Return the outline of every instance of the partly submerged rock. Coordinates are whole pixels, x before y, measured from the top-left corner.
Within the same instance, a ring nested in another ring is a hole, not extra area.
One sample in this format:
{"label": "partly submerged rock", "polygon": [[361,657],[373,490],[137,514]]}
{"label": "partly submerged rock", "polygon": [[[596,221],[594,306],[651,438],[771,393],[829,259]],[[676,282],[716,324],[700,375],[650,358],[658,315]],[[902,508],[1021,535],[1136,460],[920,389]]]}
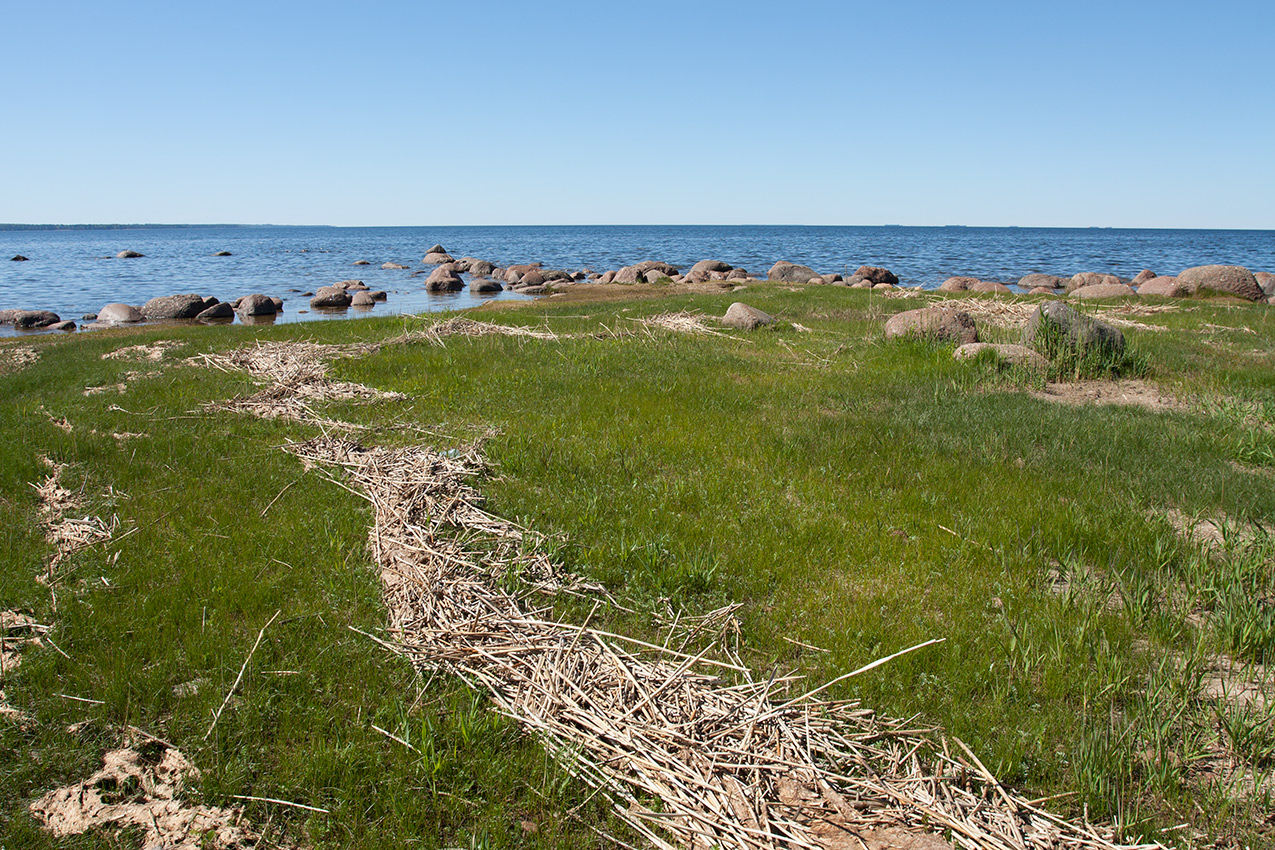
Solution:
{"label": "partly submerged rock", "polygon": [[234,310],[242,316],[273,316],[278,312],[278,308],[272,298],[262,294],[250,294],[240,299]]}
{"label": "partly submerged rock", "polygon": [[1017,284],[1021,289],[1030,290],[1043,287],[1051,289],[1059,289],[1064,287],[1067,280],[1056,275],[1041,273],[1032,273],[1022,277]]}
{"label": "partly submerged rock", "polygon": [[29,258],[23,255],[18,254],[11,258],[11,261],[22,262],[29,261]]}
{"label": "partly submerged rock", "polygon": [[433,292],[444,292],[459,291],[464,288],[464,282],[455,272],[451,265],[444,263],[436,268],[428,277],[425,284],[426,291]]}
{"label": "partly submerged rock", "polygon": [[741,302],[735,302],[730,305],[721,321],[728,326],[743,330],[753,330],[759,327],[772,324],[776,321],[771,315]]}
{"label": "partly submerged rock", "polygon": [[198,314],[194,317],[197,321],[206,322],[228,320],[233,320],[235,314],[235,310],[231,303],[223,302],[218,302],[207,306]]}
{"label": "partly submerged rock", "polygon": [[977,342],[977,330],[974,320],[969,313],[947,305],[937,305],[898,313],[888,319],[885,326],[885,338],[922,338],[961,343]]}
{"label": "partly submerged rock", "polygon": [[325,286],[318,289],[310,302],[310,307],[318,309],[338,309],[350,306],[352,299],[351,294],[347,292],[345,288],[338,286]]}
{"label": "partly submerged rock", "polygon": [[121,303],[110,303],[101,308],[96,315],[95,320],[100,323],[107,324],[130,324],[144,321],[145,317],[140,310],[130,305]]}
{"label": "partly submerged rock", "polygon": [[176,294],[149,299],[140,309],[141,313],[148,319],[193,319],[206,308],[205,299],[195,294]]}
{"label": "partly submerged rock", "polygon": [[471,279],[469,286],[471,292],[478,293],[491,293],[503,291],[503,287],[500,282],[487,278],[480,277]]}
{"label": "partly submerged rock", "polygon": [[144,257],[144,254],[131,250],[124,250],[119,252],[114,256],[117,258],[139,258]]}
{"label": "partly submerged rock", "polygon": [[13,318],[12,322],[15,328],[24,329],[34,329],[45,328],[62,322],[60,316],[52,311],[42,310],[20,310]]}

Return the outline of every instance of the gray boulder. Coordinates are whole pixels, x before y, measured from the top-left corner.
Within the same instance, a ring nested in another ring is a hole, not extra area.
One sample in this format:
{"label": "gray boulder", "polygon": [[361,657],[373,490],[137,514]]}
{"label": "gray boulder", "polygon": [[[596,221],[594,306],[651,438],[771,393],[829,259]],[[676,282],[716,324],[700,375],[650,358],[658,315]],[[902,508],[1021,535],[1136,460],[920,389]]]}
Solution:
{"label": "gray boulder", "polygon": [[18,309],[2,309],[0,312],[0,325],[9,325],[13,324],[18,315],[25,311]]}
{"label": "gray boulder", "polygon": [[274,316],[278,311],[277,306],[271,298],[262,294],[250,294],[240,299],[234,310],[242,316]]}
{"label": "gray boulder", "polygon": [[1190,294],[1198,294],[1204,292],[1233,296],[1252,301],[1256,301],[1267,297],[1253,274],[1247,268],[1231,265],[1207,265],[1190,268],[1177,275],[1177,283]]}
{"label": "gray boulder", "polygon": [[318,289],[310,302],[310,307],[318,309],[335,309],[348,307],[351,303],[353,297],[341,286],[326,286]]}
{"label": "gray boulder", "polygon": [[808,266],[794,264],[790,262],[781,260],[775,263],[768,272],[767,280],[794,283],[805,283],[818,274]]}
{"label": "gray boulder", "polygon": [[503,285],[497,281],[487,278],[471,278],[469,286],[471,292],[478,293],[491,293],[503,291]]}
{"label": "gray boulder", "polygon": [[740,302],[734,302],[728,309],[722,320],[725,325],[742,330],[753,330],[759,327],[773,324],[776,320],[767,313]]}
{"label": "gray boulder", "polygon": [[206,308],[205,300],[201,296],[194,294],[176,294],[167,296],[161,296],[148,300],[140,309],[141,313],[148,319],[152,320],[163,319],[193,319]]}
{"label": "gray boulder", "polygon": [[447,253],[446,249],[440,244],[436,244],[428,249],[426,253]]}
{"label": "gray boulder", "polygon": [[45,310],[18,310],[12,321],[15,328],[22,329],[37,329],[50,327],[61,322],[61,318],[55,313]]}
{"label": "gray boulder", "polygon": [[1030,290],[1042,287],[1053,289],[1059,289],[1064,287],[1066,283],[1065,279],[1055,275],[1040,273],[1031,273],[1023,277],[1019,280],[1018,285],[1021,289]]}
{"label": "gray boulder", "polygon": [[1079,353],[1095,349],[1119,355],[1124,349],[1124,338],[1120,330],[1105,322],[1081,314],[1062,301],[1050,301],[1040,305],[1030,319],[1025,334],[1025,343],[1034,349],[1048,353],[1064,350]]}
{"label": "gray boulder", "polygon": [[96,321],[105,324],[130,324],[144,321],[145,317],[137,308],[123,303],[111,303],[104,306],[96,315]]}
{"label": "gray boulder", "polygon": [[399,264],[392,262],[387,262],[382,264],[381,269],[386,270],[402,270],[409,268],[405,265]]}
{"label": "gray boulder", "polygon": [[56,331],[71,332],[76,330],[77,326],[75,322],[70,320],[65,320],[46,326],[46,329]]}
{"label": "gray boulder", "polygon": [[226,320],[233,320],[235,314],[235,310],[232,304],[225,302],[218,302],[208,306],[196,316],[196,320],[204,322]]}
{"label": "gray boulder", "polygon": [[142,253],[131,250],[125,250],[115,254],[116,258],[140,258],[144,256]]}
{"label": "gray boulder", "polygon": [[371,307],[376,303],[370,291],[362,290],[354,293],[351,302],[351,306],[356,307]]}
{"label": "gray boulder", "polygon": [[423,263],[436,265],[454,262],[454,258],[450,255],[444,252],[434,252],[432,251],[424,256]]}
{"label": "gray boulder", "polygon": [[646,280],[646,275],[652,271],[657,271],[663,276],[670,277],[678,273],[678,268],[665,262],[649,260],[629,266],[624,267],[616,272],[613,282],[618,283],[635,283]]}
{"label": "gray boulder", "polygon": [[967,313],[948,305],[937,305],[898,313],[887,320],[885,327],[885,338],[923,338],[944,341],[952,341],[961,344],[978,342],[975,320]]}

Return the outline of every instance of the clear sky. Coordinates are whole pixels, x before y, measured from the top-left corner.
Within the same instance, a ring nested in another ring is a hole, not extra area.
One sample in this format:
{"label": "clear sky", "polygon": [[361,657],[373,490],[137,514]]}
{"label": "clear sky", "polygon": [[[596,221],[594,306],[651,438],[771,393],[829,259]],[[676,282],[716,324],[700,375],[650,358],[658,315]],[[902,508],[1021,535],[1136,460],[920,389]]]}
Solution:
{"label": "clear sky", "polygon": [[330,223],[336,225],[594,224],[857,224],[1275,228],[1275,2],[1211,2],[920,2],[916,0],[754,2],[423,1],[88,2],[8,3],[0,68],[5,90],[0,136],[0,222]]}

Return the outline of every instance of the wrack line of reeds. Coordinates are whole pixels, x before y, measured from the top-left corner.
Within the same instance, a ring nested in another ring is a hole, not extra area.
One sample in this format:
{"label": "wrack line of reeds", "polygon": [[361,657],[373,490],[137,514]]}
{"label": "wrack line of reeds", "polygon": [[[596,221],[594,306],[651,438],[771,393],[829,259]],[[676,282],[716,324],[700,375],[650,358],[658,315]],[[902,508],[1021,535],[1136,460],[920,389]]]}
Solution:
{"label": "wrack line of reeds", "polygon": [[822,688],[796,699],[778,699],[790,681],[756,678],[727,648],[714,640],[699,650],[651,645],[583,625],[555,622],[533,604],[535,593],[580,588],[543,553],[532,533],[481,510],[481,497],[470,482],[485,469],[477,449],[443,454],[423,447],[366,449],[348,441],[325,437],[287,447],[308,466],[338,467],[346,477],[331,479],[366,498],[375,509],[370,543],[381,575],[391,634],[419,668],[455,674],[489,694],[497,709],[534,734],[579,778],[610,798],[621,818],[657,848],[944,848],[1154,848],[1162,845],[1119,845],[1111,829],[1067,821],[1002,787],[964,743],[875,714],[854,701],[824,699]]}

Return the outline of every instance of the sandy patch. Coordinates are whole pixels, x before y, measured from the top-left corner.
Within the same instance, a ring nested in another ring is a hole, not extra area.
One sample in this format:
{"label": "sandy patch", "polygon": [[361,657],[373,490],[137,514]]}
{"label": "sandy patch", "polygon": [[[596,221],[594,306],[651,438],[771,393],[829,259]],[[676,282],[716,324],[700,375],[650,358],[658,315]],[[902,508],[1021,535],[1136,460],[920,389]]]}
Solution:
{"label": "sandy patch", "polygon": [[242,809],[204,806],[180,799],[188,785],[199,780],[199,772],[179,750],[153,738],[105,753],[102,768],[83,781],[51,791],[29,806],[32,814],[47,831],[60,838],[95,831],[135,828],[142,832],[142,850],[200,850],[204,848],[244,848],[256,846],[261,836],[243,820]]}
{"label": "sandy patch", "polygon": [[101,359],[152,361],[157,362],[163,360],[167,351],[184,346],[185,342],[174,340],[161,340],[149,345],[144,344],[125,347],[103,354]]}
{"label": "sandy patch", "polygon": [[1035,397],[1059,403],[1077,406],[1090,405],[1122,405],[1135,406],[1154,411],[1170,411],[1187,410],[1188,406],[1183,401],[1145,381],[1138,379],[1124,379],[1113,381],[1100,380],[1063,382],[1046,385],[1045,389],[1030,393]]}

